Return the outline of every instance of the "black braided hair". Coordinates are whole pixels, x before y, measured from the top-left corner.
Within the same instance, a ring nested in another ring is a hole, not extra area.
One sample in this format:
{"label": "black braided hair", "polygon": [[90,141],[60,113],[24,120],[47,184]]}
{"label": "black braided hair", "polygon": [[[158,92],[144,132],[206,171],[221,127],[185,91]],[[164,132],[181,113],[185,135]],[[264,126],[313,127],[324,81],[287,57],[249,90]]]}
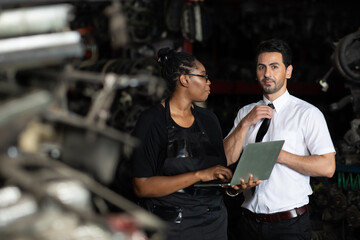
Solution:
{"label": "black braided hair", "polygon": [[181,74],[186,74],[190,73],[191,68],[195,67],[195,62],[196,58],[192,55],[184,52],[178,52],[172,49],[168,48],[161,48],[158,52],[157,57],[158,55],[158,62],[161,68],[161,76],[166,80],[168,89],[171,95],[175,91],[176,83],[179,78]]}

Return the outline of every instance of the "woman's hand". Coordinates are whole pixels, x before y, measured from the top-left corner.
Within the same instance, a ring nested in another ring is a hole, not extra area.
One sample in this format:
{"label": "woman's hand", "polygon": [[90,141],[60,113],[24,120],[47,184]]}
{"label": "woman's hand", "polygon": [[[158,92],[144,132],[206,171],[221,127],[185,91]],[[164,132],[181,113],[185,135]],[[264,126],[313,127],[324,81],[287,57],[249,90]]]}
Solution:
{"label": "woman's hand", "polygon": [[197,177],[198,177],[200,181],[205,182],[217,179],[221,179],[223,181],[229,181],[232,177],[232,173],[230,169],[220,165],[216,165],[216,166],[209,168],[201,170],[200,170],[195,173]]}
{"label": "woman's hand", "polygon": [[217,165],[212,167],[194,172],[189,172],[177,175],[171,176],[157,176],[138,178],[134,178],[134,188],[135,194],[139,197],[160,197],[168,195],[175,192],[179,190],[190,186],[197,182],[202,181],[204,182],[213,180],[218,179],[225,181],[229,181],[232,176],[231,170],[221,165]]}

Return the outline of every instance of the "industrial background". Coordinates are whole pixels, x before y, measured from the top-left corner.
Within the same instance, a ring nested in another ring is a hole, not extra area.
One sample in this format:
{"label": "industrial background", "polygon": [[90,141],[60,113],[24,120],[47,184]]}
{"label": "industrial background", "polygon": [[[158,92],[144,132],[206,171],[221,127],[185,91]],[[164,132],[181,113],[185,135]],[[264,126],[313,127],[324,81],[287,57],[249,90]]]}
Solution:
{"label": "industrial background", "polygon": [[[132,190],[130,162],[132,150],[139,142],[130,135],[138,116],[144,109],[161,100],[166,94],[164,81],[160,78],[156,57],[157,49],[168,47],[192,53],[205,65],[211,81],[211,94],[203,106],[212,110],[218,116],[225,136],[232,127],[234,118],[240,107],[261,98],[261,90],[255,79],[254,50],[259,41],[274,37],[284,38],[293,50],[293,76],[287,85],[290,93],[315,105],[324,113],[336,150],[337,171],[332,179],[311,178],[313,193],[310,204],[313,240],[347,240],[360,239],[360,67],[360,21],[359,8],[352,1],[314,0],[287,1],[283,0],[120,0],[116,1],[0,0],[0,239],[72,239],[164,239],[166,226],[159,219],[140,208]],[[229,240],[236,239],[237,210],[242,200],[240,196],[233,198],[225,197],[226,204],[232,209],[229,215]]]}

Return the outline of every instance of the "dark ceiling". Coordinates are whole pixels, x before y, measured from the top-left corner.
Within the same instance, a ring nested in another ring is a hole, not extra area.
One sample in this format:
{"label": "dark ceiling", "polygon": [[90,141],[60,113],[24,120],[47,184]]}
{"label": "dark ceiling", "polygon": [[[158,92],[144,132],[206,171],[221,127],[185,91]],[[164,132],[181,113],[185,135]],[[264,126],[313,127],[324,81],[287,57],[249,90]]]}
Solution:
{"label": "dark ceiling", "polygon": [[346,35],[358,30],[360,26],[360,16],[357,8],[349,1],[271,1],[267,0],[229,1],[204,0],[203,4],[206,8],[211,20],[211,36],[206,43],[194,43],[194,54],[210,65],[217,79],[226,80],[236,79],[246,81],[254,79],[248,68],[253,63],[254,57],[253,52],[259,41],[270,38],[277,37],[287,40],[292,48],[294,55],[294,63],[297,74],[293,77],[293,81],[312,82],[323,76],[331,65],[331,58],[334,48],[334,44]]}

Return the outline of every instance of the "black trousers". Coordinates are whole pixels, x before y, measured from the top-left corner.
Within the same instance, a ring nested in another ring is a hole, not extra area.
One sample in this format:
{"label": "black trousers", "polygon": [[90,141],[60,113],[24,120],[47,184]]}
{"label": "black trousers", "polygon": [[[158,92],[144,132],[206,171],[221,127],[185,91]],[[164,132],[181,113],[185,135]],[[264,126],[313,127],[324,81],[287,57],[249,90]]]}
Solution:
{"label": "black trousers", "polygon": [[240,225],[241,233],[241,240],[298,240],[311,240],[311,229],[309,215],[308,211],[302,215],[298,217],[287,220],[272,223],[264,222],[258,222],[250,219],[243,215],[241,215]]}

